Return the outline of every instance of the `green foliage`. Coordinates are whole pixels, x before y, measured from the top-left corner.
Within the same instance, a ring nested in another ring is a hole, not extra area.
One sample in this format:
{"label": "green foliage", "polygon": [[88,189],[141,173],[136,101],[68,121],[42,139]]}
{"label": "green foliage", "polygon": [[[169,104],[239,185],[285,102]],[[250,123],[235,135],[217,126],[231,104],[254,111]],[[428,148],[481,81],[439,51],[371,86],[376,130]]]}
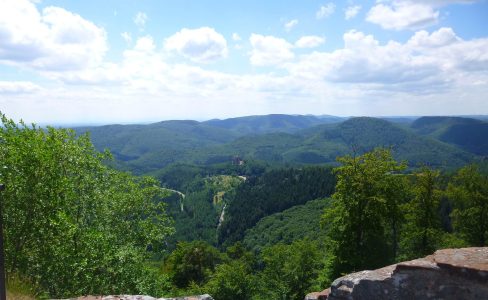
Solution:
{"label": "green foliage", "polygon": [[440,138],[443,141],[457,146],[464,150],[475,154],[484,156],[488,155],[488,139],[486,138],[488,135],[488,122],[483,123],[467,124],[457,124],[450,127],[446,130]]}
{"label": "green foliage", "polygon": [[426,117],[421,117],[416,120],[411,124],[411,128],[415,130],[418,134],[427,135],[438,137],[440,136],[453,125],[466,124],[479,124],[483,121],[475,119],[462,117],[440,116],[424,116]]}
{"label": "green foliage", "polygon": [[260,279],[262,284],[262,289],[258,299],[286,299],[294,300],[303,299],[306,294],[311,291],[312,287],[317,279],[322,266],[321,258],[322,254],[319,250],[318,244],[307,240],[294,241],[291,245],[278,244],[264,249],[262,255],[262,259],[265,266],[260,275]]}
{"label": "green foliage", "polygon": [[262,218],[255,226],[246,231],[243,243],[249,248],[257,252],[268,246],[274,245],[279,243],[290,244],[294,241],[304,239],[315,240],[320,241],[325,239],[325,231],[320,229],[320,218],[325,208],[329,206],[330,199],[318,199],[309,201],[306,204],[298,205],[278,213],[273,214],[267,217]]}
{"label": "green foliage", "polygon": [[[168,121],[145,125],[117,125],[83,128],[78,128],[77,132],[81,133],[89,131],[98,149],[110,148],[117,160],[117,166],[138,174],[151,174],[161,179],[162,183],[174,189],[181,190],[186,181],[191,180],[192,173],[202,177],[215,174],[211,169],[217,165],[229,164],[236,155],[243,159],[247,163],[252,160],[265,162],[274,165],[291,164],[295,165],[333,163],[336,157],[351,154],[352,147],[362,154],[377,147],[391,147],[395,149],[395,155],[397,159],[407,160],[414,166],[423,164],[438,167],[459,167],[474,160],[476,156],[462,150],[481,155],[486,147],[485,136],[487,123],[473,124],[455,123],[451,129],[433,134],[424,134],[423,125],[411,128],[376,118],[352,118],[345,121],[339,118],[320,118],[304,116],[271,115],[273,116],[256,116],[223,120],[213,120],[205,122],[187,121]],[[161,171],[162,168],[183,164],[199,166],[200,170],[190,167]],[[234,166],[237,172],[243,172],[244,166]],[[232,173],[219,173],[223,174],[244,175]],[[169,178],[172,172],[176,175]]]}
{"label": "green foliage", "polygon": [[15,273],[10,273],[6,281],[7,285],[7,299],[25,300],[38,299],[46,299],[47,295],[43,294],[41,288],[34,283],[28,278],[26,278],[20,275]]}
{"label": "green foliage", "polygon": [[[461,247],[473,245],[462,233],[462,226],[457,223],[460,219],[455,219],[453,233],[448,232],[450,227],[441,225],[441,217],[448,217],[454,200],[454,217],[466,213],[473,204],[472,198],[480,197],[477,203],[481,205],[486,185],[486,177],[475,172],[469,176],[462,170],[454,178],[448,173],[443,174],[425,167],[412,174],[405,173],[406,163],[397,163],[388,149],[376,149],[371,152],[355,157],[347,156],[338,159],[343,164],[335,170],[338,179],[333,199],[308,201],[316,191],[327,187],[335,181],[328,169],[312,168],[272,170],[259,177],[251,177],[236,187],[231,183],[233,179],[223,176],[204,179],[199,186],[204,189],[212,189],[216,186],[227,187],[236,195],[228,202],[229,208],[226,212],[226,220],[222,229],[228,235],[231,228],[236,231],[224,241],[224,246],[234,240],[243,240],[227,248],[226,257],[207,270],[202,280],[187,284],[186,290],[212,294],[217,299],[302,299],[306,293],[322,288],[340,275],[353,271],[381,267],[399,260],[427,255],[442,247]],[[325,208],[322,218],[323,232],[318,231],[319,212]],[[449,183],[450,199],[443,197],[443,190]],[[478,192],[470,194],[465,191],[466,182]],[[284,207],[302,201],[306,203],[281,211]],[[279,211],[266,217],[260,217],[273,210]],[[245,231],[245,239],[238,238],[238,233]],[[300,240],[306,236],[318,241]],[[243,245],[253,250],[254,255],[248,252]],[[457,200],[451,195],[458,195]],[[320,251],[325,247],[327,252]]]}
{"label": "green foliage", "polygon": [[[365,153],[379,147],[390,147],[394,149],[396,158],[407,160],[414,166],[421,164],[426,164],[438,167],[461,166],[474,159],[474,156],[455,147],[439,141],[435,138],[421,136],[408,129],[381,119],[360,117],[362,118],[352,118],[341,123],[321,125],[299,131],[293,134],[285,133],[274,133],[262,135],[241,137],[231,142],[214,148],[209,153],[217,153],[229,155],[237,153],[245,159],[265,160],[277,164],[289,163],[296,164],[311,164],[334,163],[336,157],[351,154],[351,149],[355,149],[359,153]],[[206,156],[205,151],[200,154]]]}
{"label": "green foliage", "polygon": [[454,229],[459,232],[462,238],[466,240],[469,244],[477,246],[486,246],[488,237],[488,176],[480,174],[477,165],[468,165],[458,171],[452,182],[449,184],[447,192],[455,207],[452,213]]}
{"label": "green foliage", "polygon": [[488,136],[488,123],[480,120],[470,118],[458,117],[421,117],[412,124],[412,127],[417,133],[432,136],[444,142],[455,145],[466,151],[479,155],[488,155],[488,141],[485,136]]}
{"label": "green foliage", "polygon": [[[121,168],[129,169],[138,174],[153,172],[177,162],[194,163],[201,165],[210,165],[220,163],[230,162],[233,156],[243,151],[236,152],[232,147],[220,147],[245,135],[284,132],[292,132],[319,124],[337,122],[342,119],[336,117],[324,118],[308,116],[270,115],[268,116],[254,116],[222,120],[212,120],[204,122],[188,121],[166,121],[145,125],[112,125],[93,127],[75,128],[78,133],[90,132],[95,146],[100,150],[107,148],[111,149],[118,161],[117,165]],[[269,151],[262,149],[256,151],[255,159],[264,160],[271,157]],[[250,155],[246,159],[251,159]]]}
{"label": "green foliage", "polygon": [[[442,247],[462,247],[471,245],[480,246],[485,245],[488,231],[488,177],[480,173],[477,165],[470,165],[460,169],[454,177],[423,167],[411,176],[402,173],[407,164],[399,164],[393,159],[389,149],[377,149],[357,157],[346,156],[338,159],[343,165],[335,169],[337,176],[336,190],[331,205],[325,211],[322,217],[322,223],[326,228],[327,234],[325,243],[330,251],[326,261],[325,282],[344,273],[383,266],[393,262],[427,255]],[[442,224],[443,220],[454,206],[452,213],[454,232],[449,232],[452,228]],[[441,188],[446,186],[449,199],[443,198],[444,192]]]}
{"label": "green foliage", "polygon": [[412,200],[404,206],[404,211],[406,215],[402,236],[402,254],[400,258],[404,260],[410,259],[431,254],[439,247],[442,240],[443,234],[439,215],[440,201],[442,193],[439,187],[439,180],[440,172],[423,166],[414,176],[413,190],[414,196]]}
{"label": "green foliage", "polygon": [[230,199],[228,208],[225,212],[225,219],[219,231],[219,244],[230,245],[242,239],[246,230],[254,226],[260,219],[273,213],[282,211],[293,206],[303,204],[310,200],[328,196],[332,193],[335,182],[335,179],[329,168],[319,167],[307,167],[302,169],[285,169],[273,170],[257,178],[249,178],[236,189],[234,198]]}
{"label": "green foliage", "polygon": [[321,117],[311,116],[296,115],[270,114],[272,115],[256,116],[250,116],[226,119],[224,120],[213,120],[207,121],[204,123],[217,127],[229,129],[241,135],[258,134],[277,132],[293,133],[301,129],[308,128],[320,124],[341,122],[342,118],[330,116]]}
{"label": "green foliage", "polygon": [[168,166],[153,173],[154,176],[160,181],[162,185],[185,193],[189,188],[192,182],[201,180],[204,177],[209,173],[209,170],[199,166],[183,164],[173,164]]}
{"label": "green foliage", "polygon": [[183,211],[178,206],[177,210],[170,212],[175,221],[176,233],[173,238],[175,241],[182,241],[203,240],[216,245],[218,218],[219,220],[219,209],[213,205],[214,192],[211,189],[205,188],[201,190],[187,194],[185,198],[177,201],[182,201],[183,205]]}
{"label": "green foliage", "polygon": [[11,273],[16,273],[31,279],[53,297],[65,297],[84,294],[101,294],[150,292],[158,295],[161,291],[155,275],[146,268],[144,263],[151,251],[158,251],[165,239],[172,231],[161,200],[164,194],[152,178],[134,178],[128,174],[115,171],[101,163],[109,158],[109,154],[101,154],[96,151],[87,136],[76,137],[73,131],[50,128],[43,130],[34,126],[30,127],[22,123],[18,125],[2,116],[3,125],[0,129],[0,160],[2,165],[0,180],[8,187],[2,194],[2,207],[6,241],[5,246],[7,270]]}
{"label": "green foliage", "polygon": [[240,259],[246,261],[249,265],[253,265],[255,263],[253,255],[249,252],[248,252],[243,243],[239,241],[233,245],[228,247],[226,250],[226,255],[231,259],[235,260]]}
{"label": "green foliage", "polygon": [[254,161],[247,161],[242,165],[237,165],[230,162],[205,166],[200,166],[180,163],[172,164],[164,168],[149,174],[160,180],[162,185],[172,189],[184,192],[184,193],[201,189],[202,180],[205,178],[222,175],[229,176],[258,176],[264,173],[269,166],[265,163]]}
{"label": "green foliage", "polygon": [[107,148],[111,149],[117,159],[126,163],[130,168],[138,173],[144,173],[158,169],[174,162],[177,157],[188,151],[192,151],[196,148],[218,145],[232,140],[236,137],[234,133],[224,129],[218,128],[194,121],[166,121],[147,125],[111,125],[96,127],[77,128],[76,131],[80,133],[90,132],[94,145],[100,150]]}
{"label": "green foliage", "polygon": [[289,245],[280,244],[264,248],[263,252],[256,256],[246,250],[240,242],[228,247],[226,253],[221,253],[210,245],[202,241],[187,243],[180,243],[175,251],[166,259],[163,269],[165,273],[172,278],[176,288],[172,294],[184,295],[209,293],[215,300],[238,299],[302,299],[309,292],[317,288],[320,273],[323,266],[323,254],[319,249],[319,243],[307,240],[298,240]]}
{"label": "green foliage", "polygon": [[473,156],[452,146],[443,143],[431,138],[417,135],[410,131],[383,120],[363,117],[364,118],[353,118],[339,125],[341,137],[348,145],[364,152],[371,151],[375,148],[380,147],[386,147],[394,149],[395,154],[395,158],[408,161],[411,166],[428,165],[438,167],[461,166],[472,160]]}
{"label": "green foliage", "polygon": [[335,259],[333,274],[338,275],[344,272],[374,268],[385,265],[395,259],[398,233],[399,205],[402,201],[401,196],[403,192],[403,177],[397,173],[405,169],[405,164],[399,164],[393,159],[389,150],[383,149],[376,149],[373,151],[357,157],[346,156],[338,159],[343,165],[335,169],[337,176],[337,183],[331,206],[326,209],[321,222],[329,227],[327,235],[330,240],[330,249]]}
{"label": "green foliage", "polygon": [[217,300],[250,300],[255,293],[257,281],[255,275],[252,274],[252,270],[248,264],[241,260],[234,260],[226,264],[218,265],[213,275],[205,287],[208,293],[212,295]]}
{"label": "green foliage", "polygon": [[169,274],[173,282],[177,287],[182,288],[188,287],[192,282],[200,285],[208,281],[210,275],[214,272],[216,265],[221,263],[224,259],[221,253],[215,248],[203,241],[193,241],[191,242],[182,242],[178,243],[177,247],[165,261],[163,269],[168,274]]}
{"label": "green foliage", "polygon": [[236,176],[221,175],[202,178],[197,177],[192,183],[188,184],[188,190],[185,191],[186,195],[175,193],[164,199],[168,206],[168,213],[172,216],[175,221],[176,233],[169,241],[169,246],[174,247],[177,241],[183,241],[202,240],[215,245],[217,242],[217,229],[219,222],[219,218],[229,199],[233,197],[236,187],[242,183],[244,179]]}

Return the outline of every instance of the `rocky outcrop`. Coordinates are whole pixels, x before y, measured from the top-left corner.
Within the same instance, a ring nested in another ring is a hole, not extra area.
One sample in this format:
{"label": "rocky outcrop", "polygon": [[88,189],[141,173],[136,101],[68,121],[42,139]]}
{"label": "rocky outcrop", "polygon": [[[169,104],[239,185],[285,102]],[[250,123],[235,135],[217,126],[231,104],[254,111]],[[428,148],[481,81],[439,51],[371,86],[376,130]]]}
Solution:
{"label": "rocky outcrop", "polygon": [[214,300],[210,295],[206,294],[204,295],[192,296],[172,298],[155,298],[150,296],[140,295],[120,295],[100,296],[88,296],[70,299],[71,300]]}
{"label": "rocky outcrop", "polygon": [[330,288],[327,289],[321,292],[314,292],[307,295],[306,294],[305,300],[326,300],[328,296],[330,293]]}
{"label": "rocky outcrop", "polygon": [[308,294],[306,300],[373,299],[460,299],[488,299],[488,247],[480,248],[446,249],[437,251],[432,255],[419,259],[400,263],[371,271],[364,271],[353,273],[337,279],[333,282],[330,288],[313,299],[313,294]]}

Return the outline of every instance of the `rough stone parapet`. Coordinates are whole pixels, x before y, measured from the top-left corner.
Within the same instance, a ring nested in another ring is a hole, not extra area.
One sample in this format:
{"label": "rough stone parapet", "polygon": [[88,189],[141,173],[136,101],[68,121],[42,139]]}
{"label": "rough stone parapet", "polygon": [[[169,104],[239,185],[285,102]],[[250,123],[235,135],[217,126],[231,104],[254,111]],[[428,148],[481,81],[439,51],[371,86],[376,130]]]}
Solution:
{"label": "rough stone parapet", "polygon": [[[469,299],[488,299],[488,247],[450,249],[438,250],[432,255],[419,259],[400,263],[375,270],[353,273],[337,279],[332,283],[329,293],[323,293],[322,298],[304,298],[308,300],[320,300],[324,299],[333,300],[374,299],[381,300],[394,299],[454,299],[458,300]],[[308,295],[313,297],[314,293]]]}

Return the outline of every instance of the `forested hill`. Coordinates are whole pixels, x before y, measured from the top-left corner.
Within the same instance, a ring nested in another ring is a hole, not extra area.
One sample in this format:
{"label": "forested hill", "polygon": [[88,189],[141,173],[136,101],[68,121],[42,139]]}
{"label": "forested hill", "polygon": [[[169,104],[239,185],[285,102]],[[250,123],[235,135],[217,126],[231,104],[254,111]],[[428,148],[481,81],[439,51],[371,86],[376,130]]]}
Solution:
{"label": "forested hill", "polygon": [[315,131],[314,133],[312,128],[306,135],[306,141],[313,145],[311,148],[323,153],[327,153],[325,150],[332,145],[337,149],[343,150],[335,155],[340,156],[344,154],[353,151],[357,153],[364,153],[372,150],[378,147],[383,147],[392,148],[395,157],[400,160],[408,160],[411,166],[416,166],[420,164],[426,164],[439,167],[458,166],[465,164],[474,158],[474,156],[451,145],[430,137],[420,136],[407,128],[401,127],[381,119],[364,117],[350,119],[332,128],[327,128]]}
{"label": "forested hill", "polygon": [[488,122],[476,119],[456,117],[422,117],[412,123],[412,127],[417,133],[434,137],[444,142],[452,144],[472,153],[480,155],[488,155]]}
{"label": "forested hill", "polygon": [[277,212],[280,212],[293,206],[304,204],[311,200],[330,196],[333,192],[335,184],[335,178],[330,169],[317,167],[307,167],[309,168],[296,169],[275,170],[267,173],[260,177],[249,179],[243,184],[237,187],[234,198],[232,198],[226,211],[226,217],[220,229],[219,243],[228,246],[243,239],[246,230],[252,227],[262,218]]}
{"label": "forested hill", "polygon": [[332,116],[320,116],[320,117],[308,115],[296,115],[270,114],[272,115],[260,116],[251,116],[235,118],[231,118],[222,120],[216,119],[207,121],[202,123],[222,128],[225,128],[242,135],[253,134],[259,134],[277,132],[283,132],[292,133],[299,130],[322,124],[338,123],[344,120],[344,118]]}
{"label": "forested hill", "polygon": [[206,166],[221,163],[228,163],[237,156],[245,160],[265,161],[272,164],[311,164],[334,163],[336,157],[355,152],[359,154],[369,151],[376,147],[391,147],[396,159],[408,160],[412,166],[426,164],[438,167],[458,167],[476,159],[480,155],[486,155],[488,136],[488,123],[477,119],[448,117],[422,117],[410,124],[411,119],[402,119],[390,118],[384,119],[363,117],[344,119],[328,116],[323,117],[288,115],[267,115],[200,122],[194,121],[166,121],[145,125],[110,125],[106,126],[77,128],[77,132],[81,133],[89,131],[94,144],[100,151],[107,148],[113,153],[120,167],[141,174],[155,172],[174,163],[182,163]]}
{"label": "forested hill", "polygon": [[111,125],[74,128],[76,132],[81,134],[89,131],[92,142],[99,151],[109,149],[117,160],[121,163],[119,167],[129,169],[139,174],[153,171],[175,162],[192,162],[207,163],[214,155],[210,154],[205,150],[213,146],[222,145],[235,140],[240,137],[251,134],[287,132],[294,132],[321,124],[328,124],[343,121],[341,117],[327,116],[279,115],[265,115],[263,116],[252,116],[220,120],[215,119],[203,122],[188,120],[173,120],[144,125]]}
{"label": "forested hill", "polygon": [[310,240],[319,241],[325,240],[325,231],[320,225],[320,219],[324,210],[331,202],[329,198],[317,199],[306,202],[305,204],[297,205],[285,210],[260,219],[254,227],[246,231],[243,241],[244,245],[254,251],[258,252],[266,247],[281,243],[290,244],[294,241],[301,240],[306,238]]}
{"label": "forested hill", "polygon": [[102,150],[107,147],[118,159],[125,161],[133,160],[141,157],[149,153],[160,151],[164,149],[170,152],[221,144],[228,142],[238,137],[238,135],[232,131],[217,127],[208,125],[195,121],[165,121],[146,125],[110,125],[95,127],[88,127],[74,128],[79,133],[90,132],[91,139],[97,149]]}
{"label": "forested hill", "polygon": [[432,116],[427,116],[419,118],[412,123],[411,126],[416,132],[423,135],[427,135],[438,136],[442,134],[446,129],[454,125],[463,124],[479,124],[484,122],[477,119],[461,117],[454,117]]}

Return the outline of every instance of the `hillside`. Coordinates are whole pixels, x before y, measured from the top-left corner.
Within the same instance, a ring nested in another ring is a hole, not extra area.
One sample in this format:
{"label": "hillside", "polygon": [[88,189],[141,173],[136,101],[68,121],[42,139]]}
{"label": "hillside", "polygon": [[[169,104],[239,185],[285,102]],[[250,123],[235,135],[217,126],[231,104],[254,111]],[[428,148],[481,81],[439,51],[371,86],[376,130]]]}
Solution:
{"label": "hillside", "polygon": [[[201,122],[186,120],[165,121],[144,125],[110,125],[90,127],[79,127],[74,130],[79,134],[89,132],[94,145],[99,151],[109,149],[117,160],[119,168],[127,169],[139,174],[155,171],[170,164],[178,162],[188,162],[205,165],[229,161],[236,153],[233,147],[221,148],[217,147],[226,144],[246,135],[256,135],[264,133],[278,134],[277,138],[272,140],[280,140],[280,133],[294,132],[320,124],[326,124],[342,121],[340,117],[326,116],[319,117],[298,115],[266,115],[262,116],[253,116]],[[256,155],[253,148],[252,155],[264,160],[268,159],[267,151],[258,151]],[[236,147],[245,151],[244,144],[248,143],[249,139],[237,143]]]}
{"label": "hillside", "polygon": [[294,134],[270,134],[258,136],[250,136],[238,139],[223,146],[213,149],[218,153],[235,153],[247,159],[265,160],[275,162],[298,164],[308,164],[335,163],[336,157],[355,152],[359,154],[369,151],[377,147],[391,147],[396,158],[402,160],[408,160],[413,167],[422,164],[426,164],[438,167],[461,166],[472,160],[474,156],[455,147],[429,137],[420,136],[411,131],[384,120],[375,118],[360,117],[350,119],[338,124],[326,124],[305,129]]}
{"label": "hillside", "polygon": [[292,207],[298,205],[304,204],[311,200],[330,196],[333,192],[335,184],[335,178],[330,168],[318,167],[308,167],[299,169],[281,169],[269,171],[261,176],[247,179],[243,184],[239,185],[235,191],[235,195],[228,202],[228,206],[225,212],[225,219],[219,231],[219,243],[228,246],[242,239],[246,231],[254,226],[262,218]]}
{"label": "hillside", "polygon": [[329,203],[328,199],[316,199],[308,202],[302,205],[298,205],[280,212],[271,215],[263,218],[253,227],[247,230],[243,240],[244,245],[250,249],[258,252],[265,247],[280,243],[290,244],[294,241],[303,239],[318,240],[322,240],[325,235],[325,231],[320,228],[320,219],[324,209]]}
{"label": "hillside", "polygon": [[201,178],[195,178],[191,183],[192,186],[182,192],[175,192],[163,200],[167,205],[167,213],[174,219],[176,232],[168,241],[169,247],[174,247],[178,241],[183,241],[202,240],[212,244],[216,244],[217,232],[218,225],[222,216],[222,212],[237,187],[243,182],[242,178],[235,176],[220,175]]}
{"label": "hillside", "polygon": [[442,141],[456,146],[464,150],[477,155],[488,155],[488,122],[483,121],[478,119],[461,117],[422,117],[415,121],[411,126],[417,133],[437,138]]}
{"label": "hillside", "polygon": [[475,123],[471,124],[458,124],[450,126],[440,137],[440,140],[444,141],[444,142],[456,145],[465,150],[478,155],[488,155],[488,123]]}
{"label": "hillside", "polygon": [[378,147],[391,147],[396,159],[408,160],[411,166],[426,164],[437,167],[459,167],[475,159],[477,155],[485,155],[487,151],[486,139],[488,127],[483,121],[466,118],[444,117],[424,117],[414,121],[410,128],[406,122],[395,123],[382,119],[365,117],[351,118],[344,121],[336,117],[324,117],[277,115],[268,116],[255,116],[202,122],[192,121],[167,121],[146,125],[110,125],[106,126],[77,128],[78,134],[89,131],[97,149],[109,148],[117,160],[118,167],[139,174],[153,173],[173,164],[188,164],[208,167],[216,164],[231,163],[234,157],[238,157],[246,161],[261,161],[274,165],[335,164],[337,156],[355,153],[360,154]]}
{"label": "hillside", "polygon": [[345,120],[343,118],[332,116],[326,116],[296,115],[272,114],[271,115],[259,116],[251,116],[225,119],[223,120],[216,119],[203,122],[206,124],[230,130],[239,135],[258,134],[277,132],[293,133],[299,130],[315,126],[321,124],[337,123]]}
{"label": "hillside", "polygon": [[209,146],[228,142],[236,138],[236,135],[229,131],[221,128],[214,127],[194,121],[165,121],[146,125],[109,125],[97,127],[88,127],[74,128],[79,133],[90,132],[91,138],[96,148],[101,150],[109,148],[119,160],[129,161],[142,156],[147,153],[167,149],[178,150]]}
{"label": "hillside", "polygon": [[427,116],[416,119],[411,125],[411,128],[417,133],[423,135],[440,136],[445,130],[451,126],[461,124],[478,124],[483,123],[483,121],[471,118],[461,117],[455,117],[433,116]]}
{"label": "hillside", "polygon": [[402,128],[384,120],[373,118],[362,117],[351,119],[340,124],[337,128],[321,132],[311,139],[317,141],[330,140],[342,145],[349,150],[349,154],[353,151],[360,153],[368,152],[377,147],[385,147],[392,148],[395,158],[401,160],[407,160],[411,166],[416,166],[420,164],[426,164],[437,167],[460,166],[472,160],[473,156],[452,146],[446,144],[431,138],[419,136],[409,130]]}

